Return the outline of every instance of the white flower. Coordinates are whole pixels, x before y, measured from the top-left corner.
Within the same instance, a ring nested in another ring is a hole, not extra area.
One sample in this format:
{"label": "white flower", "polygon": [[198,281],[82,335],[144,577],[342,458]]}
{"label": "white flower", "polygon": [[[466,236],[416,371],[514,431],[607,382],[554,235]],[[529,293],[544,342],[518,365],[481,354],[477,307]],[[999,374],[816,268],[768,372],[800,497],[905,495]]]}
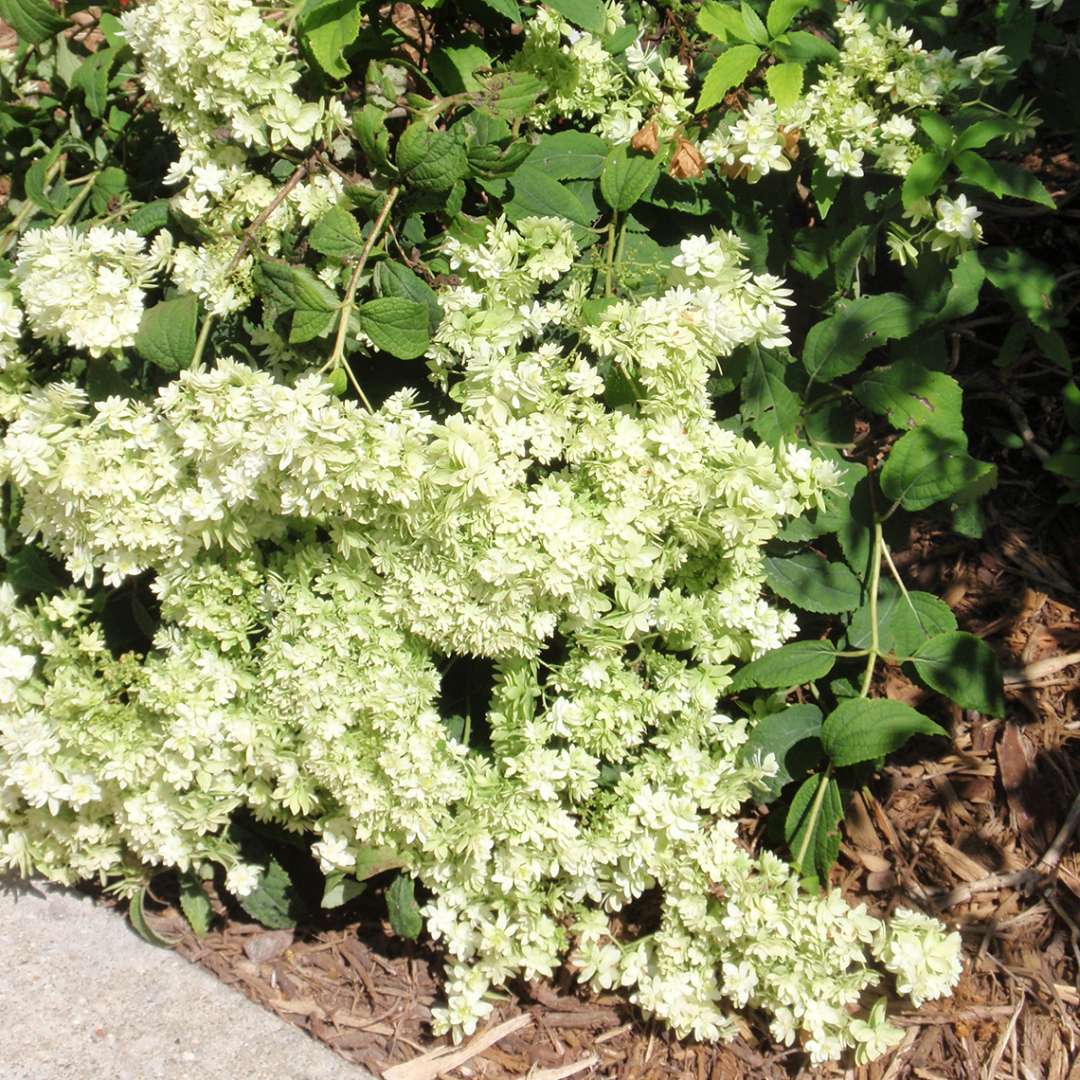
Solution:
{"label": "white flower", "polygon": [[828,167],[827,174],[834,177],[848,175],[855,177],[862,177],[864,173],[861,163],[863,158],[863,150],[853,147],[848,140],[844,138],[837,148],[829,147],[825,149],[824,156]]}
{"label": "white flower", "polygon": [[229,892],[238,897],[246,897],[258,888],[262,877],[262,869],[258,865],[238,863],[227,871],[225,884]]}
{"label": "white flower", "polygon": [[976,240],[982,232],[976,221],[982,214],[975,206],[969,206],[965,194],[960,194],[954,201],[943,196],[938,199],[935,207],[937,219],[936,228],[942,232],[969,240]]}

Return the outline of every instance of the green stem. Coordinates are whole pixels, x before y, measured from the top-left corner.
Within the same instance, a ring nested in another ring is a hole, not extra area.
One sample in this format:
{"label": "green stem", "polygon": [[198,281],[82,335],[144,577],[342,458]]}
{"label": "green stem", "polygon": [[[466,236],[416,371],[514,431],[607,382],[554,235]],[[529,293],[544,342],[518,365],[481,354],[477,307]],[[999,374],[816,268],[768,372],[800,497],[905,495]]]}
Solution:
{"label": "green stem", "polygon": [[193,370],[197,368],[200,362],[208,340],[210,331],[214,321],[214,317],[213,313],[207,313],[200,329],[190,367]]}
{"label": "green stem", "polygon": [[99,173],[95,172],[86,180],[85,184],[64,210],[60,214],[56,219],[54,225],[61,225],[66,224],[73,219],[94,189]]}
{"label": "green stem", "polygon": [[611,297],[613,293],[613,283],[617,225],[617,213],[613,212],[612,218],[608,226],[608,239],[606,247],[605,292],[605,296]]}
{"label": "green stem", "polygon": [[[0,255],[6,253],[10,246],[17,238],[23,227],[39,208],[31,199],[27,198],[14,218],[4,227],[2,237],[0,241]],[[49,166],[46,171],[43,183],[43,188],[47,188],[60,169],[64,158],[61,156]]]}
{"label": "green stem", "polygon": [[866,697],[869,691],[876,661],[880,654],[880,639],[878,623],[878,594],[883,544],[883,534],[881,521],[874,522],[873,545],[871,560],[871,573],[869,585],[869,595],[871,639],[867,663],[860,692],[860,697]]}
{"label": "green stem", "polygon": [[799,873],[803,874],[803,861],[807,853],[811,839],[816,829],[817,820],[820,815],[825,793],[831,778],[832,765],[830,761],[821,774],[819,785],[809,812],[804,833],[794,860],[794,864]]}

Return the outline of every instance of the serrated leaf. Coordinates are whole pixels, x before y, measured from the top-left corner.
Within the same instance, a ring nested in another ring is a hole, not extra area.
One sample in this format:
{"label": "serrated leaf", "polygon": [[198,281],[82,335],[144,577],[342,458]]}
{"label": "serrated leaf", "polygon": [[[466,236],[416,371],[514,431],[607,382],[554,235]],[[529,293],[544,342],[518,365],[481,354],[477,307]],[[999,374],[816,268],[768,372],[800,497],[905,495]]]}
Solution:
{"label": "serrated leaf", "polygon": [[774,38],[782,34],[788,29],[797,13],[807,6],[808,0],[773,0],[768,9],[766,16],[766,25],[769,35]]}
{"label": "serrated leaf", "polygon": [[365,243],[360,228],[352,214],[340,207],[333,207],[320,217],[311,232],[309,239],[310,246],[320,253],[344,260],[359,255]]}
{"label": "serrated leaf", "polygon": [[195,934],[200,937],[208,933],[212,920],[212,907],[198,875],[191,872],[180,875],[179,896],[181,910]]}
{"label": "serrated leaf", "polygon": [[548,6],[572,24],[597,35],[604,35],[607,23],[607,10],[601,0],[545,0]]}
{"label": "serrated leaf", "polygon": [[1057,208],[1055,201],[1041,181],[1028,170],[1013,162],[995,161],[990,163],[999,183],[999,194],[1023,199],[1043,206],[1053,210]]}
{"label": "serrated leaf", "polygon": [[565,131],[543,136],[535,144],[529,163],[530,167],[536,168],[555,180],[584,179],[599,179],[610,148],[602,138],[594,134],[572,131]]}
{"label": "serrated leaf", "polygon": [[68,19],[60,17],[52,6],[45,0],[0,0],[0,18],[14,30],[21,41],[27,44],[39,44],[51,38],[71,25]]}
{"label": "serrated leaf", "polygon": [[838,62],[840,54],[836,47],[826,39],[805,31],[789,31],[771,44],[771,50],[780,58],[786,61],[794,61],[804,64]]}
{"label": "serrated leaf", "polygon": [[826,755],[835,766],[842,767],[882,758],[904,745],[915,734],[949,736],[947,732],[936,723],[904,703],[885,699],[854,698],[843,702],[827,716],[822,726],[822,742]]}
{"label": "serrated leaf", "polygon": [[[825,881],[838,855],[841,841],[839,824],[843,817],[843,800],[836,780],[818,773],[807,778],[793,797],[786,816],[784,829],[785,839],[796,870],[801,874],[814,873],[820,880]],[[827,784],[816,818],[811,822],[811,815],[821,783]],[[804,837],[812,829],[801,866],[797,861],[798,854],[803,847]]]}
{"label": "serrated leaf", "polygon": [[509,176],[532,155],[533,147],[523,140],[515,140],[505,147],[492,143],[467,146],[467,156],[470,173],[489,179]]}
{"label": "serrated leaf", "polygon": [[359,33],[362,15],[362,6],[359,0],[307,0],[299,15],[298,26],[300,39],[322,70],[334,79],[345,79],[350,73],[350,67],[344,57],[344,50],[355,41]]}
{"label": "serrated leaf", "polygon": [[751,688],[770,688],[792,687],[814,681],[828,674],[836,663],[836,647],[828,640],[803,640],[784,645],[748,663],[736,671],[729,689],[732,693]]}
{"label": "serrated leaf", "polygon": [[94,117],[103,117],[106,108],[111,67],[117,56],[115,49],[100,49],[85,59],[76,70],[71,81],[72,88],[82,89],[87,108]]}
{"label": "serrated leaf", "polygon": [[[562,184],[534,166],[531,162],[527,162],[510,177],[515,197],[503,207],[510,222],[516,222],[527,216],[552,216],[566,219],[584,228],[591,225],[593,216],[577,196]],[[574,232],[581,242],[581,234]]]}
{"label": "serrated leaf", "polygon": [[757,64],[763,51],[755,44],[742,44],[733,46],[720,55],[706,75],[696,108],[696,112],[702,112],[719,103],[731,89],[740,85]]}
{"label": "serrated leaf", "polygon": [[773,352],[751,348],[746,373],[741,385],[742,416],[761,439],[773,445],[794,431],[801,407],[798,396],[788,387],[785,380],[786,366],[783,360]]}
{"label": "serrated leaf", "polygon": [[103,215],[120,206],[128,192],[128,178],[125,171],[115,166],[108,166],[99,172],[91,189],[89,201],[93,213]]}
{"label": "serrated leaf", "polygon": [[427,309],[429,333],[433,335],[441,322],[443,313],[436,293],[427,283],[408,267],[392,260],[379,263],[376,273],[376,279],[383,296],[402,297],[422,305]]}
{"label": "serrated leaf", "polygon": [[268,929],[290,929],[296,926],[301,908],[299,897],[288,874],[276,859],[271,856],[262,874],[256,889],[244,896],[237,896],[236,900],[246,913]]}
{"label": "serrated leaf", "polygon": [[978,257],[991,283],[1002,292],[1012,307],[1041,329],[1051,331],[1050,313],[1054,310],[1053,295],[1057,285],[1055,273],[1045,263],[1019,248],[1005,248],[997,247],[981,250]]}
{"label": "serrated leaf", "polygon": [[163,301],[144,311],[134,342],[136,350],[144,359],[168,372],[175,372],[189,365],[194,355],[197,334],[198,300],[193,294],[187,294],[174,299]]}
{"label": "serrated leaf", "polygon": [[954,132],[950,123],[937,113],[928,111],[923,113],[919,118],[919,124],[922,129],[936,146],[944,150],[949,148],[954,140]]}
{"label": "serrated leaf", "polygon": [[52,593],[59,590],[69,583],[66,579],[60,564],[39,548],[31,544],[26,544],[15,552],[7,556],[4,571],[4,580],[22,596],[29,594]]}
{"label": "serrated leaf", "polygon": [[510,121],[522,118],[545,91],[546,86],[538,77],[530,73],[521,71],[511,71],[492,75],[483,81],[483,97],[477,107],[494,116]]}
{"label": "serrated leaf", "polygon": [[803,65],[795,62],[788,62],[772,66],[766,72],[766,81],[770,95],[779,107],[785,108],[795,104],[801,95],[803,86],[804,72]]}
{"label": "serrated leaf", "polygon": [[513,22],[520,23],[522,22],[521,12],[516,0],[482,0],[486,5],[497,13],[502,15]]}
{"label": "serrated leaf", "polygon": [[395,163],[405,182],[420,191],[447,191],[468,174],[468,162],[464,145],[454,134],[429,130],[421,120],[408,125],[399,139],[395,153]]}
{"label": "serrated leaf", "polygon": [[961,631],[952,631],[936,635],[925,642],[915,651],[912,663],[920,678],[929,686],[965,709],[973,709],[995,717],[1004,717],[1005,706],[1001,673],[997,658],[989,646],[975,635]]}
{"label": "serrated leaf", "polygon": [[625,147],[617,147],[609,153],[604,163],[600,177],[600,188],[603,198],[612,209],[618,212],[625,212],[634,206],[646,193],[659,175],[659,158],[629,153]]}
{"label": "serrated leaf", "polygon": [[922,509],[962,492],[974,494],[991,488],[997,478],[994,465],[976,460],[968,453],[966,441],[962,433],[947,433],[931,427],[920,427],[908,432],[894,444],[880,474],[880,486],[887,499],[913,511]]}
{"label": "serrated leaf", "polygon": [[164,228],[168,225],[170,200],[160,199],[146,204],[138,208],[127,220],[127,226],[141,236],[145,236]]}
{"label": "serrated leaf", "polygon": [[840,175],[830,175],[827,165],[823,157],[817,157],[814,161],[811,171],[811,191],[822,218],[826,218],[839,193],[844,177]]}
{"label": "serrated leaf", "polygon": [[415,884],[413,878],[406,874],[399,874],[387,888],[386,898],[389,921],[396,934],[410,940],[416,940],[423,928],[423,921],[415,896]]}
{"label": "serrated leaf", "polygon": [[727,41],[729,37],[741,42],[751,42],[748,31],[740,11],[721,0],[708,0],[701,7],[697,15],[698,26],[705,32],[714,36],[721,41]]}
{"label": "serrated leaf", "polygon": [[904,337],[914,332],[919,323],[919,313],[912,301],[898,293],[885,293],[873,296],[865,296],[850,302],[829,318],[814,325],[807,335],[802,356],[803,366],[814,381],[827,381],[855,370],[870,350],[890,340]]}
{"label": "serrated leaf", "polygon": [[394,296],[367,301],[358,307],[357,312],[362,330],[378,348],[399,359],[414,359],[424,354],[430,341],[428,314],[426,305],[402,297]]}
{"label": "serrated leaf", "polygon": [[324,890],[320,905],[324,909],[333,909],[348,903],[366,891],[366,884],[341,872],[336,872],[326,876]]}
{"label": "serrated leaf", "polygon": [[329,313],[324,310],[305,307],[298,307],[293,310],[288,341],[292,344],[300,344],[325,335],[329,332],[335,321],[335,313]]}
{"label": "serrated leaf", "polygon": [[853,387],[855,397],[871,411],[887,416],[893,426],[903,431],[920,426],[934,427],[946,431],[962,429],[962,391],[955,379],[940,372],[931,370],[915,362],[905,360],[872,370]]}
{"label": "serrated leaf", "polygon": [[909,590],[907,598],[896,607],[890,626],[894,650],[898,656],[908,656],[915,652],[928,638],[957,628],[956,616],[944,601],[929,593]]}
{"label": "serrated leaf", "polygon": [[822,713],[816,706],[808,704],[790,706],[782,711],[766,715],[755,723],[746,742],[739,749],[740,761],[750,760],[755,754],[773,754],[778,767],[776,775],[766,780],[768,796],[762,801],[769,802],[778,797],[784,786],[801,777],[821,761],[822,755],[820,736]]}
{"label": "serrated leaf", "polygon": [[760,46],[766,46],[769,41],[769,35],[765,25],[756,12],[745,0],[741,0],[740,10],[749,40]]}
{"label": "serrated leaf", "polygon": [[909,209],[921,199],[928,198],[936,189],[949,163],[949,157],[940,151],[931,151],[923,154],[914,161],[909,169],[902,186],[901,195],[904,208]]}
{"label": "serrated leaf", "polygon": [[472,43],[444,46],[431,54],[429,62],[431,72],[445,94],[451,94],[482,90],[482,84],[475,74],[479,68],[491,68],[493,59],[485,50]]}
{"label": "serrated leaf", "polygon": [[816,613],[840,613],[853,611],[859,606],[862,588],[859,580],[846,565],[821,558],[808,551],[786,558],[768,556],[762,561],[767,583],[775,593],[804,610]]}
{"label": "serrated leaf", "polygon": [[352,114],[352,122],[353,130],[364,156],[368,163],[382,169],[389,165],[390,135],[385,126],[385,111],[373,103],[368,103]]}

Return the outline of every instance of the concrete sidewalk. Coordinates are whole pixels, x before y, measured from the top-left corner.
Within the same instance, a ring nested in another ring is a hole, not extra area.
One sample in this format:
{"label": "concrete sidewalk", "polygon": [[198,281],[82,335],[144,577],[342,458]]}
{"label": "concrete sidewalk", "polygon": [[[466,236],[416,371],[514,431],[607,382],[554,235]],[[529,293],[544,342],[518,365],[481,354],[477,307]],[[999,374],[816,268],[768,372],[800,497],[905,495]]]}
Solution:
{"label": "concrete sidewalk", "polygon": [[346,1063],[323,1046],[175,954],[142,942],[121,916],[71,891],[0,878],[0,1075],[5,1080],[371,1080],[365,1069]]}

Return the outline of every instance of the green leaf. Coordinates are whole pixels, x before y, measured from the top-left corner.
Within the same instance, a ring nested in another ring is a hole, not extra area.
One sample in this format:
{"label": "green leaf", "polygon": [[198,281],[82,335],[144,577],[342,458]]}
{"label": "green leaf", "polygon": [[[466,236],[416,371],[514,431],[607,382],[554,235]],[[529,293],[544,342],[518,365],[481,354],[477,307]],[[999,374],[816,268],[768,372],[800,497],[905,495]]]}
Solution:
{"label": "green leaf", "polygon": [[963,433],[949,433],[923,426],[910,431],[894,444],[880,474],[881,488],[887,499],[912,511],[919,510],[963,492],[973,495],[990,489],[996,481],[996,470],[994,466],[971,457]]}
{"label": "green leaf", "polygon": [[994,247],[979,251],[979,258],[991,283],[1002,292],[1012,307],[1041,329],[1049,331],[1052,327],[1050,316],[1054,308],[1053,295],[1056,285],[1056,276],[1049,266],[1019,248],[1013,247],[1008,248]]}
{"label": "green leaf", "polygon": [[555,180],[581,179],[599,179],[610,149],[607,143],[597,135],[573,131],[565,131],[542,136],[535,145],[529,161],[530,166],[538,169]]}
{"label": "green leaf", "polygon": [[535,166],[528,162],[513,174],[510,181],[514,191],[514,197],[504,208],[507,216],[512,223],[528,216],[552,216],[566,219],[584,227],[591,226],[593,216],[581,201],[570,190]]}
{"label": "green leaf", "polygon": [[859,606],[862,588],[858,579],[847,566],[823,559],[810,552],[804,552],[787,558],[768,556],[762,561],[767,583],[775,593],[804,610],[816,613],[839,613],[853,611]]}
{"label": "green leaf", "polygon": [[444,93],[451,94],[482,90],[482,82],[475,76],[478,69],[491,67],[493,59],[485,50],[472,43],[456,45],[447,45],[432,53],[429,62],[431,71]]}
{"label": "green leaf", "polygon": [[1075,381],[1069,381],[1063,391],[1063,406],[1065,418],[1071,430],[1076,434],[1080,435],[1080,388]]}
{"label": "green leaf", "polygon": [[994,139],[1009,135],[1014,131],[1016,126],[1013,121],[1002,118],[995,118],[975,122],[959,133],[953,146],[954,153],[958,154],[962,151],[980,149],[985,146]]}
{"label": "green leaf", "polygon": [[8,583],[22,596],[33,594],[56,592],[69,583],[65,578],[61,565],[39,548],[28,543],[6,558],[4,573],[4,580]]}
{"label": "green leaf", "polygon": [[923,154],[914,161],[906,176],[901,189],[902,202],[905,209],[909,209],[921,199],[929,197],[937,188],[940,180],[949,164],[948,156],[938,151],[931,151]]}
{"label": "green leaf", "polygon": [[947,732],[937,724],[911,707],[900,702],[884,699],[855,698],[843,702],[825,718],[822,728],[822,742],[826,755],[835,766],[842,767],[881,758],[901,747],[915,734],[948,736]]}
{"label": "green leaf", "polygon": [[181,875],[179,885],[179,897],[181,910],[195,934],[200,937],[208,933],[212,920],[212,908],[199,876],[191,871]]}
{"label": "green leaf", "polygon": [[129,901],[128,914],[132,926],[138,935],[152,945],[164,948],[171,948],[175,946],[177,940],[164,937],[153,930],[146,921],[144,910],[144,905],[146,889],[142,888],[131,896]]}
{"label": "green leaf", "polygon": [[114,49],[104,48],[89,56],[79,65],[72,78],[71,84],[73,88],[82,89],[88,110],[95,117],[103,117],[107,103],[110,73],[113,62],[117,57],[117,53]]}
{"label": "green leaf", "polygon": [[300,344],[326,335],[334,325],[335,315],[322,310],[305,307],[299,307],[294,310],[290,324],[289,342],[293,344]]}
{"label": "green leaf", "polygon": [[246,913],[268,929],[289,929],[295,927],[301,910],[300,899],[288,874],[275,858],[270,857],[256,889],[245,896],[234,897]]}
{"label": "green leaf", "polygon": [[395,162],[403,179],[411,186],[421,191],[446,191],[468,174],[468,162],[464,145],[453,134],[429,130],[423,121],[416,121],[408,126],[400,137],[395,153]]}
{"label": "green leaf", "polygon": [[898,293],[886,293],[873,296],[865,296],[850,302],[835,314],[812,327],[807,336],[801,362],[813,380],[827,381],[855,370],[870,350],[889,340],[905,337],[914,332],[919,322],[919,313],[910,299]]}
{"label": "green leaf", "polygon": [[383,109],[369,102],[352,114],[352,122],[353,130],[365,158],[369,164],[384,169],[389,165],[389,148],[390,136],[385,126],[385,114]]}
{"label": "green leaf", "polygon": [[828,674],[836,663],[836,647],[828,640],[804,640],[794,642],[773,650],[743,666],[734,675],[729,690],[733,693],[752,688],[785,688],[812,682]]}
{"label": "green leaf", "polygon": [[625,212],[635,205],[645,194],[655,181],[659,173],[659,160],[655,157],[627,153],[626,147],[619,147],[612,150],[605,160],[600,178],[600,190],[604,199],[612,209],[618,212]]}
{"label": "green leaf", "polygon": [[920,126],[938,148],[946,151],[953,143],[955,135],[951,125],[939,114],[932,112],[924,112],[919,119]]}
{"label": "green leaf", "polygon": [[833,205],[840,190],[843,180],[843,176],[830,176],[827,165],[823,157],[816,157],[811,170],[811,191],[823,219],[827,217]]}
{"label": "green leaf", "polygon": [[[843,800],[836,780],[817,772],[805,780],[792,799],[784,824],[785,839],[796,870],[801,874],[814,873],[821,881],[825,880],[838,855],[841,841],[839,824],[843,817]],[[823,782],[826,786],[816,818],[811,822],[811,815],[819,788]],[[812,829],[802,864],[796,862],[807,832]]]}
{"label": "green leaf", "polygon": [[0,18],[14,30],[22,42],[29,45],[39,44],[51,38],[71,25],[68,19],[60,17],[52,6],[45,0],[0,0]]}
{"label": "green leaf", "polygon": [[522,23],[522,17],[521,12],[516,0],[482,0],[488,7],[513,22]]}
{"label": "green leaf", "polygon": [[747,34],[750,41],[760,46],[768,45],[769,35],[765,25],[755,11],[745,0],[741,0],[740,9],[743,21],[746,27]]}
{"label": "green leaf", "polygon": [[144,359],[168,372],[175,372],[189,365],[194,355],[197,335],[198,301],[194,295],[188,294],[174,299],[163,301],[144,311],[135,339],[135,348]]}
{"label": "green leaf", "polygon": [[521,71],[496,73],[483,81],[483,98],[477,107],[494,116],[510,121],[518,120],[524,118],[533,105],[546,90],[545,84],[536,76],[530,73]]}
{"label": "green leaf", "polygon": [[742,417],[765,442],[773,444],[794,431],[800,409],[799,397],[787,386],[785,379],[786,365],[774,352],[753,348],[749,352],[747,370],[741,386]]}
{"label": "green leaf", "polygon": [[24,178],[24,184],[26,195],[34,205],[50,214],[56,214],[63,206],[52,199],[45,189],[46,177],[49,169],[63,151],[65,144],[59,139],[43,157],[36,159],[28,168]]}
{"label": "green leaf", "polygon": [[902,431],[919,426],[929,426],[948,431],[962,430],[962,391],[955,379],[940,372],[931,370],[913,361],[903,360],[887,366],[873,369],[854,386],[853,391],[857,399],[872,411],[887,416],[891,424]]}
{"label": "green leaf", "polygon": [[256,275],[256,283],[261,292],[267,293],[274,303],[285,308],[307,309],[328,314],[337,311],[341,305],[337,295],[306,269],[277,260],[264,259],[260,262]]}
{"label": "green leaf", "polygon": [[838,62],[840,55],[835,46],[823,38],[805,31],[789,31],[771,44],[771,51],[782,60],[799,62],[805,64]]}
{"label": "green leaf", "polygon": [[815,705],[805,704],[790,706],[779,712],[768,714],[755,723],[746,742],[739,749],[739,761],[749,761],[756,753],[773,755],[778,765],[777,775],[766,780],[768,795],[763,801],[769,802],[778,797],[783,787],[804,775],[822,759],[820,739],[822,713]]}
{"label": "green leaf", "polygon": [[766,81],[770,95],[782,109],[795,104],[801,95],[803,86],[804,72],[803,65],[793,62],[776,64],[766,70]]}
{"label": "green leaf", "polygon": [[920,646],[914,654],[913,665],[920,678],[931,688],[943,694],[965,709],[973,709],[994,717],[1003,717],[1005,712],[1002,677],[997,658],[988,645],[977,636],[956,630],[934,636]]}
{"label": "green leaf", "polygon": [[360,881],[366,881],[391,869],[401,868],[404,864],[398,852],[391,848],[362,848],[356,855],[354,868],[351,875]]}
{"label": "green leaf", "polygon": [[378,348],[399,359],[414,359],[424,354],[430,341],[428,308],[423,304],[397,296],[366,301],[357,310],[362,330]]}
{"label": "green leaf", "polygon": [[310,234],[309,243],[313,249],[323,254],[344,260],[359,255],[365,243],[360,228],[352,214],[340,207],[333,207],[319,218]]}
{"label": "green leaf", "polygon": [[444,316],[436,293],[422,278],[404,264],[392,261],[384,261],[377,266],[376,277],[378,286],[383,296],[401,297],[423,305],[427,310],[427,321],[429,333],[433,336]]}
{"label": "green leaf", "polygon": [[320,905],[324,909],[333,909],[348,903],[366,891],[366,884],[341,872],[334,872],[326,877],[323,894]]}
{"label": "green leaf", "polygon": [[129,192],[127,175],[123,169],[115,166],[108,166],[100,171],[92,185],[89,201],[94,214],[104,215],[119,207]]}
{"label": "green leaf", "polygon": [[701,6],[697,16],[698,26],[705,32],[722,41],[727,41],[729,37],[741,42],[752,42],[748,29],[740,11],[719,0],[709,0]]}
{"label": "green leaf", "polygon": [[307,0],[300,13],[298,27],[300,39],[320,68],[328,75],[335,79],[345,79],[350,73],[350,66],[344,57],[344,50],[355,41],[359,33],[362,15],[362,6],[359,0]]}
{"label": "green leaf", "polygon": [[907,597],[897,606],[889,627],[893,641],[893,648],[898,656],[911,656],[928,637],[957,629],[956,617],[944,601],[929,593],[918,591],[909,591]]}
{"label": "green leaf", "polygon": [[1030,171],[1013,162],[996,161],[989,163],[997,177],[1001,195],[1019,198],[1039,204],[1052,210],[1056,209],[1057,205],[1047,189]]}
{"label": "green leaf", "polygon": [[423,928],[423,922],[415,896],[415,884],[413,878],[405,874],[399,874],[386,889],[386,900],[389,920],[395,933],[410,940],[416,940]]}
{"label": "green leaf", "polygon": [[731,89],[742,84],[744,80],[756,66],[761,55],[761,49],[753,43],[733,46],[720,55],[706,75],[699,100],[696,107],[696,112],[702,112],[719,103]]}
{"label": "green leaf", "polygon": [[607,23],[607,11],[601,0],[545,0],[548,6],[572,24],[597,35],[604,35]]}
{"label": "green leaf", "polygon": [[808,0],[773,0],[768,9],[766,16],[766,26],[769,34],[773,39],[784,33],[790,26],[796,14],[807,5]]}

